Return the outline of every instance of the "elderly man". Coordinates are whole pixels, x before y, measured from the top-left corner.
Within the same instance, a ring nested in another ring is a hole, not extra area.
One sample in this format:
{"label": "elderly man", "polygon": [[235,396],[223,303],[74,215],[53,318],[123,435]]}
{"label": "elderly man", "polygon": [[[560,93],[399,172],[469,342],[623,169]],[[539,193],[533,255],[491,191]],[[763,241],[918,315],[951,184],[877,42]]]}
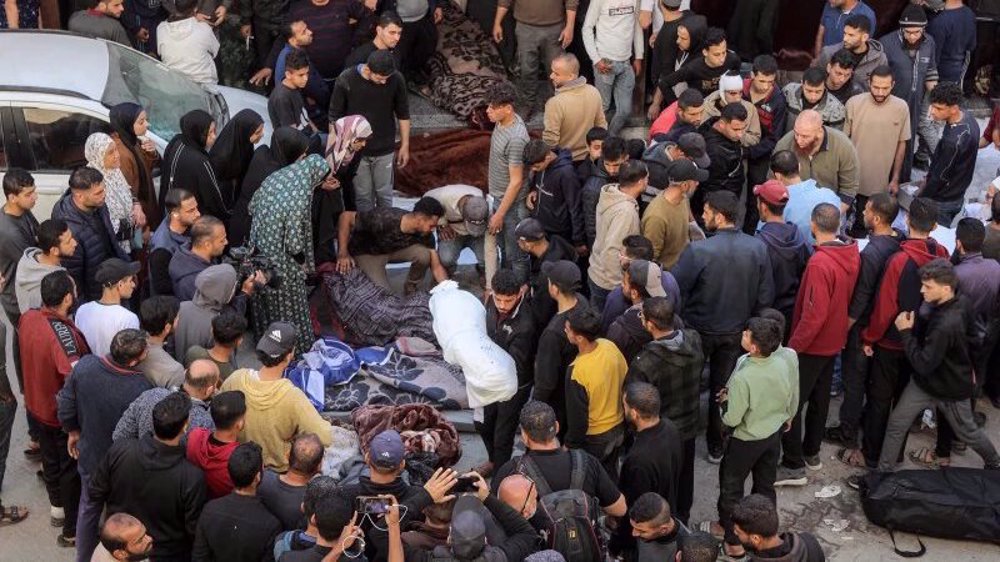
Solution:
{"label": "elderly man", "polygon": [[555,88],[555,95],[546,102],[544,116],[544,128],[542,139],[550,146],[570,149],[575,163],[582,160],[588,155],[588,147],[586,141],[586,133],[593,127],[607,128],[608,124],[603,109],[603,102],[599,91],[593,86],[586,83],[586,78],[580,75],[580,63],[574,55],[567,53],[554,58],[551,64],[551,73],[549,77]]}
{"label": "elderly man", "polygon": [[804,110],[795,121],[794,129],[779,140],[774,151],[790,150],[799,157],[801,179],[814,179],[821,187],[828,187],[838,194],[841,200],[841,211],[845,214],[852,204],[859,188],[859,160],[857,152],[850,139],[842,132],[824,125],[820,114],[813,110]]}

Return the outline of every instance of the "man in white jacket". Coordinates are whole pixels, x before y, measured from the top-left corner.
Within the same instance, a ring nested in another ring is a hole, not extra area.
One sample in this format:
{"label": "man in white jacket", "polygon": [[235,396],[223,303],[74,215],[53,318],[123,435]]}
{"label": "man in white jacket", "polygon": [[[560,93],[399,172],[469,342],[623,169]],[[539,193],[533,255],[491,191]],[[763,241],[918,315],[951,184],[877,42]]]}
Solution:
{"label": "man in white jacket", "polygon": [[[582,39],[589,57],[594,63],[594,82],[601,95],[605,114],[607,113],[613,97],[616,108],[614,118],[610,119],[609,131],[613,136],[620,133],[632,111],[632,96],[637,75],[641,72],[644,50],[642,29],[640,25],[639,10],[640,0],[592,0],[586,14],[582,30]],[[634,61],[629,65],[634,53]]]}
{"label": "man in white jacket", "polygon": [[192,80],[202,85],[216,85],[218,81],[216,66],[214,60],[219,50],[220,44],[211,26],[196,17],[197,0],[177,0],[175,5],[178,14],[159,24],[157,28],[157,49],[163,62],[170,68],[186,75]]}

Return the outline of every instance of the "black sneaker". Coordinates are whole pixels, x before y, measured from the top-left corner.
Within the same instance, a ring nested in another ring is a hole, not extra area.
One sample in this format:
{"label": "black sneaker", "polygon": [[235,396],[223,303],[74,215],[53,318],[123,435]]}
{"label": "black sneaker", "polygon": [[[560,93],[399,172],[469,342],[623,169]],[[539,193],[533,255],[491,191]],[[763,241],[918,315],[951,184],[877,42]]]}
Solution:
{"label": "black sneaker", "polygon": [[708,453],[707,460],[710,464],[714,464],[716,465],[720,464],[724,453],[722,447],[714,448],[710,446]]}
{"label": "black sneaker", "polygon": [[848,448],[855,448],[856,446],[855,439],[847,437],[844,433],[842,426],[837,426],[827,427],[824,432],[823,441]]}
{"label": "black sneaker", "polygon": [[855,490],[860,490],[861,483],[863,479],[864,475],[862,474],[858,474],[850,476],[845,480],[848,486]]}
{"label": "black sneaker", "polygon": [[73,537],[67,537],[61,534],[57,538],[57,543],[59,547],[66,548],[75,548],[76,544],[75,536]]}

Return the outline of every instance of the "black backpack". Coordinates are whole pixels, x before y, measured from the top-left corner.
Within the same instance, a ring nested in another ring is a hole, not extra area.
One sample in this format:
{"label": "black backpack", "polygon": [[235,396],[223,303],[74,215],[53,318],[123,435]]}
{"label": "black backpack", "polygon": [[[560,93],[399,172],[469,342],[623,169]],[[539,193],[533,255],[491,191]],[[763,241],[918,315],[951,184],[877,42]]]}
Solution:
{"label": "black backpack", "polygon": [[528,455],[524,455],[519,462],[520,472],[534,482],[538,495],[538,515],[543,521],[543,538],[548,548],[555,550],[564,556],[567,562],[600,562],[604,560],[606,550],[597,530],[598,520],[600,513],[597,501],[583,490],[587,460],[584,452],[579,450],[570,450],[571,469],[570,488],[566,490],[553,491],[541,472],[536,462]]}

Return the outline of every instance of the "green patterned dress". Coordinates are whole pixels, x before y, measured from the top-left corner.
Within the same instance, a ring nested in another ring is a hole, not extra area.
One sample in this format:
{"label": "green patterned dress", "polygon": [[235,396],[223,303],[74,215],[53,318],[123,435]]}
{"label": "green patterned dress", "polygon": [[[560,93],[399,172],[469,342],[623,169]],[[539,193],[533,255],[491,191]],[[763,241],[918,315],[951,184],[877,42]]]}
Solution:
{"label": "green patterned dress", "polygon": [[304,159],[281,169],[268,176],[250,201],[249,209],[252,219],[250,234],[251,245],[272,260],[283,278],[280,288],[268,288],[261,291],[262,326],[280,320],[294,323],[299,329],[299,354],[311,348],[314,338],[308,306],[308,297],[305,282],[307,273],[314,269],[311,215],[311,206],[313,191],[330,169],[323,157],[312,155]]}

